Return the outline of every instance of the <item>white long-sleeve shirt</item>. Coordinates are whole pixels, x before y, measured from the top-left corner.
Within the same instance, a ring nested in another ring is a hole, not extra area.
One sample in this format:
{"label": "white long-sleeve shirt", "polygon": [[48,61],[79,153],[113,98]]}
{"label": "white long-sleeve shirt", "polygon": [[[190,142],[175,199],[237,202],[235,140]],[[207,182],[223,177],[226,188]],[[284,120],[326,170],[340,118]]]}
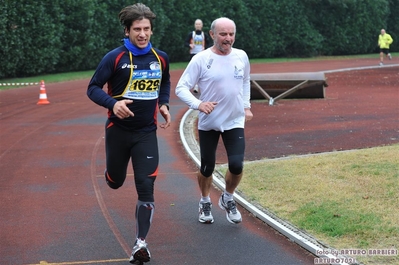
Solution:
{"label": "white long-sleeve shirt", "polygon": [[[250,108],[250,64],[247,54],[243,50],[232,48],[232,51],[227,55],[218,55],[208,49],[199,53],[192,58],[182,75],[178,83],[175,91],[176,95],[192,109],[198,109],[201,102],[216,102],[218,103],[209,115],[199,111],[198,129],[207,131],[212,130],[220,131],[229,130],[235,128],[244,128],[245,122],[245,113],[244,108]],[[198,99],[189,91],[197,84],[201,93]]]}

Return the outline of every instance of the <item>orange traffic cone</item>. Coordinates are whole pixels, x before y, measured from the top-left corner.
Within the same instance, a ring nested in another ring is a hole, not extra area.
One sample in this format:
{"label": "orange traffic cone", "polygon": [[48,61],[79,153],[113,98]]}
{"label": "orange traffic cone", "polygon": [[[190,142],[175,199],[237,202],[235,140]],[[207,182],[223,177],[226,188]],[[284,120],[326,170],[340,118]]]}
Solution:
{"label": "orange traffic cone", "polygon": [[39,105],[47,104],[51,103],[47,100],[46,88],[45,90],[45,84],[43,80],[42,80],[40,84],[40,90],[39,101],[36,103]]}

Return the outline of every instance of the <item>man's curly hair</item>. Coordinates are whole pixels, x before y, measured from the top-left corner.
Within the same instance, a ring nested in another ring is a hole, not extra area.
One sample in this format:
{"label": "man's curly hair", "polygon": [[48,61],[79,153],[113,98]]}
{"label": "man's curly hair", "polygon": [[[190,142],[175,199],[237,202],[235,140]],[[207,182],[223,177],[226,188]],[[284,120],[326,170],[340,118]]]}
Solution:
{"label": "man's curly hair", "polygon": [[153,27],[153,21],[156,17],[156,15],[152,12],[150,8],[145,5],[141,3],[137,3],[133,5],[131,5],[126,7],[121,10],[118,16],[121,24],[123,25],[125,29],[129,29],[134,21],[145,19],[143,18],[149,19],[151,26],[151,30]]}

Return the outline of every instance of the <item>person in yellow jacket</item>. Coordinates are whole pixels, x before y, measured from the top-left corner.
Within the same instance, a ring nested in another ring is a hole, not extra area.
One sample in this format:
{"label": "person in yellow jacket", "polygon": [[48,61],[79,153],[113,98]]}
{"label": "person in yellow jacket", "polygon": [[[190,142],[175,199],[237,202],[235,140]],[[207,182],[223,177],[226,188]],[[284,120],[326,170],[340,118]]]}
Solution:
{"label": "person in yellow jacket", "polygon": [[390,44],[392,44],[393,40],[390,34],[386,33],[385,29],[381,29],[381,33],[379,36],[378,41],[378,45],[380,49],[380,65],[383,65],[384,53],[385,55],[385,56],[389,58],[390,61],[392,58],[391,53],[390,55],[389,48]]}

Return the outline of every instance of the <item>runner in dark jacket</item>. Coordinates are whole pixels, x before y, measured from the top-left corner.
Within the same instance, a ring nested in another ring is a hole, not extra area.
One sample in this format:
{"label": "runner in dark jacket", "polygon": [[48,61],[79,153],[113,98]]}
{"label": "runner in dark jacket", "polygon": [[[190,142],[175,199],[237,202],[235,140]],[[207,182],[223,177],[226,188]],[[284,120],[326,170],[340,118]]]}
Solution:
{"label": "runner in dark jacket", "polygon": [[[154,211],[154,183],[158,173],[159,153],[156,133],[158,108],[166,123],[160,124],[160,128],[169,128],[171,121],[171,116],[169,112],[170,80],[169,69],[169,60],[166,53],[152,47],[150,40],[152,33],[152,22],[156,15],[145,5],[139,3],[123,8],[119,14],[119,19],[124,27],[125,33],[124,45],[117,48],[106,54],[98,66],[88,86],[87,94],[90,99],[99,105],[108,109],[108,118],[105,125],[106,168],[104,175],[106,182],[110,188],[117,189],[122,186],[126,178],[128,164],[131,158],[134,173],[134,177],[138,200],[136,206],[136,241],[129,261],[134,264],[139,264],[150,261],[151,256],[145,240],[150,228]],[[104,92],[103,88],[106,83],[108,92]]]}

